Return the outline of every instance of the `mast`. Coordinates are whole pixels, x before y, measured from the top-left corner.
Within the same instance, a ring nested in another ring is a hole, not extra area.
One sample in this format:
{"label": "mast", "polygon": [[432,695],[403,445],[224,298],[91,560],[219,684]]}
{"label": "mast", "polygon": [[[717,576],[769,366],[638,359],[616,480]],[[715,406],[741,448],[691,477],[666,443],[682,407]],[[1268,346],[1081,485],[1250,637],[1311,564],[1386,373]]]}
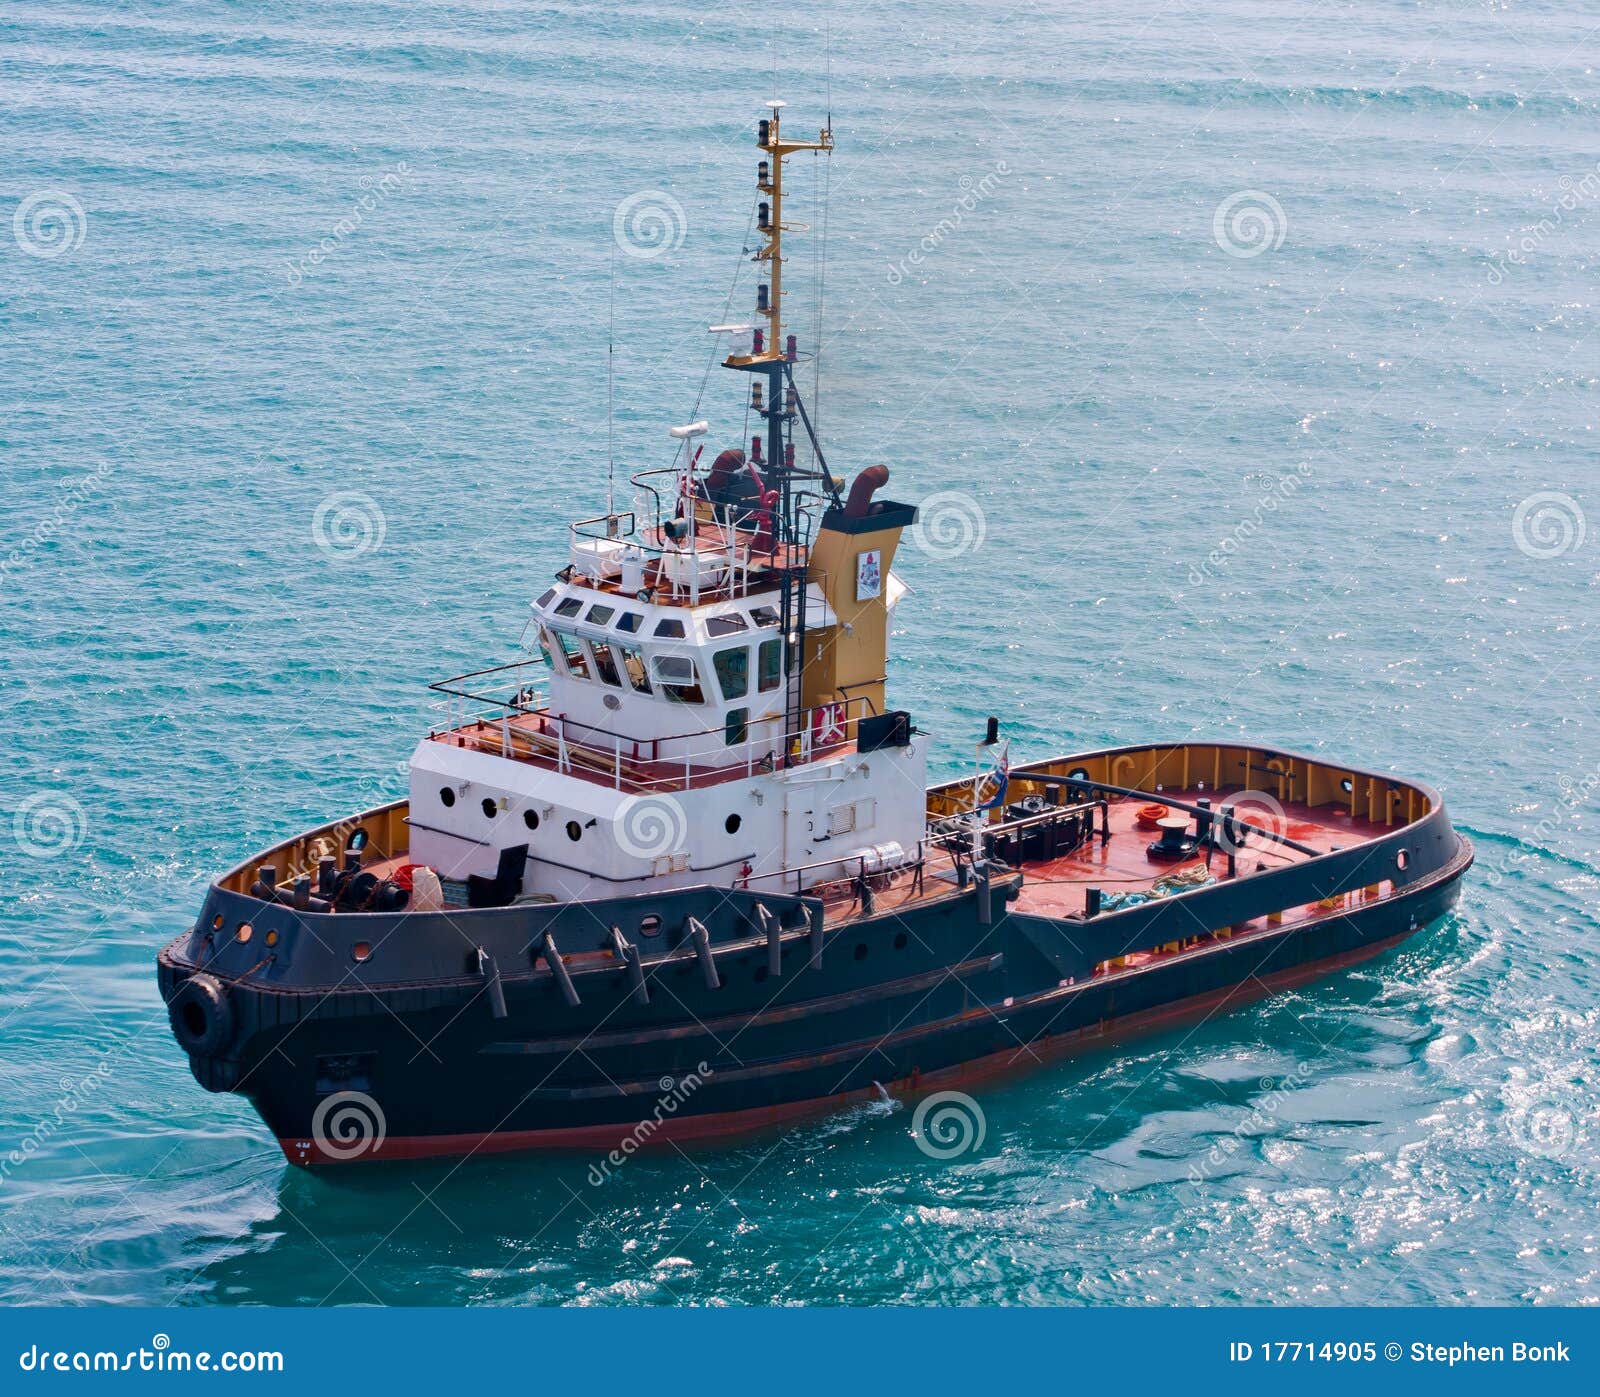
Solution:
{"label": "mast", "polygon": [[[750,354],[728,356],[725,367],[743,370],[759,379],[752,386],[752,405],[766,421],[766,471],[773,477],[780,494],[777,535],[786,543],[799,543],[793,496],[794,471],[791,430],[797,411],[804,416],[793,381],[792,367],[797,353],[793,336],[786,336],[782,314],[784,162],[790,154],[803,151],[833,151],[832,129],[823,128],[815,141],[790,141],[781,135],[782,100],[766,103],[771,115],[758,123],[757,144],[764,157],[758,164],[757,190],[760,197],[756,227],[764,243],[753,256],[764,275],[757,288],[757,315],[766,321],[765,329],[757,329]],[[824,473],[824,488],[833,483]],[[759,378],[765,378],[764,393]]]}
{"label": "mast", "polygon": [[[785,720],[784,765],[794,764],[803,746],[801,739],[807,717],[802,702],[806,600],[809,562],[795,483],[802,479],[817,481],[836,503],[838,489],[828,472],[794,381],[793,364],[797,356],[795,336],[786,335],[782,313],[784,162],[789,155],[803,151],[832,152],[831,125],[820,130],[816,141],[786,140],[781,133],[782,100],[766,102],[770,115],[758,121],[757,145],[762,154],[757,173],[757,229],[763,241],[753,258],[764,275],[758,283],[756,313],[767,325],[753,331],[750,353],[729,355],[724,366],[752,374],[751,407],[766,420],[766,462],[759,461],[759,437],[751,441],[753,464],[775,482],[778,497],[773,524],[773,563],[782,580],[779,612],[785,652]],[[816,471],[797,471],[792,436],[797,415],[816,449]]]}

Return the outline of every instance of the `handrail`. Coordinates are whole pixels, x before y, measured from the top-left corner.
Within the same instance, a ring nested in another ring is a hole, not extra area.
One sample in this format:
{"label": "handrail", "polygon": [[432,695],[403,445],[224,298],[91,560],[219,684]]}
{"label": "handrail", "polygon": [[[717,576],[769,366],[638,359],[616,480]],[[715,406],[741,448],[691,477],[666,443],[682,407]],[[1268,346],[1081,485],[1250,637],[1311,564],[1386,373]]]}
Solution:
{"label": "handrail", "polygon": [[[902,863],[889,868],[874,870],[869,874],[866,866],[867,850],[857,849],[807,864],[745,875],[739,880],[747,892],[751,883],[766,879],[796,877],[796,894],[803,892],[798,880],[800,874],[822,868],[848,865],[853,862],[858,865],[858,872],[851,876],[859,880],[882,873],[891,874],[909,871],[918,874],[925,868],[928,855],[926,846],[929,841],[925,838],[918,841],[914,858],[908,858]],[[821,886],[834,880],[825,880]]]}
{"label": "handrail", "polygon": [[[617,790],[625,787],[648,790],[691,789],[697,777],[743,768],[748,777],[782,754],[770,749],[798,740],[800,761],[806,762],[819,753],[841,749],[856,739],[862,718],[874,716],[866,695],[835,701],[844,710],[838,723],[840,737],[819,745],[815,743],[816,714],[834,705],[818,704],[803,710],[803,727],[799,733],[787,732],[787,713],[775,712],[746,720],[744,741],[728,745],[726,723],[674,734],[645,736],[618,733],[542,708],[517,707],[463,691],[445,689],[453,695],[493,703],[522,717],[537,716],[543,725],[537,730],[508,724],[504,713],[461,714],[461,721],[429,733],[435,740],[461,734],[470,727],[486,730],[476,742],[511,760],[552,760],[560,772],[602,774]],[[555,750],[548,754],[517,747],[514,737],[555,742]],[[646,764],[673,767],[672,774],[657,774],[625,768]],[[702,738],[711,740],[681,752],[662,752],[665,744],[691,743]]]}

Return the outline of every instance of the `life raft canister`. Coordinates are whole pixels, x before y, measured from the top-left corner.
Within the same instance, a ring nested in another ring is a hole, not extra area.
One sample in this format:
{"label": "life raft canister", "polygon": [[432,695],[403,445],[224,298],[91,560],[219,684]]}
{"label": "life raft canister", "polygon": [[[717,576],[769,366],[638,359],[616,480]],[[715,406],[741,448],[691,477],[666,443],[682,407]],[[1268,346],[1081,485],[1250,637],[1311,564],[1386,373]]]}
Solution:
{"label": "life raft canister", "polygon": [[180,1045],[192,1056],[213,1056],[222,1052],[232,1041],[235,1029],[234,1013],[225,988],[218,980],[208,974],[200,973],[190,977],[180,985],[169,1004],[169,1018],[173,1033]]}

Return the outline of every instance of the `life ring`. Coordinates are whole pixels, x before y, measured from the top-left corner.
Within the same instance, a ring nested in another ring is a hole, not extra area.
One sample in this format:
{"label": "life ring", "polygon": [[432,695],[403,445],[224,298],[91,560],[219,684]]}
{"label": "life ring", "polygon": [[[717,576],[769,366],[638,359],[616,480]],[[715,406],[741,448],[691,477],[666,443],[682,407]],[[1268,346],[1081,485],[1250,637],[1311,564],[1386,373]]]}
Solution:
{"label": "life ring", "polygon": [[169,1004],[169,1018],[174,1035],[186,1052],[195,1057],[218,1056],[232,1041],[235,1030],[234,1012],[225,989],[218,979],[200,972],[181,983]]}
{"label": "life ring", "polygon": [[1136,815],[1136,821],[1139,828],[1153,830],[1159,828],[1159,821],[1168,816],[1169,810],[1165,805],[1157,804],[1149,804],[1140,808]]}

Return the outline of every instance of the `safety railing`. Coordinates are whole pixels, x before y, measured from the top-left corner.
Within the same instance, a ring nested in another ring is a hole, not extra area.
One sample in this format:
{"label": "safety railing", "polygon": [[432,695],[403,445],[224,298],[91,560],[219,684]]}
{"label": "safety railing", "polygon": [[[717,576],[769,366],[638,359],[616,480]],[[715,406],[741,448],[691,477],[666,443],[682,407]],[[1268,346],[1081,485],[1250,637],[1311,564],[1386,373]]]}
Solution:
{"label": "safety railing", "polygon": [[779,712],[685,731],[644,735],[598,727],[550,710],[542,685],[515,683],[509,699],[489,693],[480,681],[541,666],[543,661],[526,661],[455,676],[429,686],[445,697],[435,706],[446,713],[445,721],[430,727],[430,738],[455,742],[510,759],[525,761],[632,791],[677,791],[774,768],[782,763],[803,764],[845,749],[856,742],[860,721],[873,713],[865,695],[805,708],[798,731],[787,731],[786,714]]}

